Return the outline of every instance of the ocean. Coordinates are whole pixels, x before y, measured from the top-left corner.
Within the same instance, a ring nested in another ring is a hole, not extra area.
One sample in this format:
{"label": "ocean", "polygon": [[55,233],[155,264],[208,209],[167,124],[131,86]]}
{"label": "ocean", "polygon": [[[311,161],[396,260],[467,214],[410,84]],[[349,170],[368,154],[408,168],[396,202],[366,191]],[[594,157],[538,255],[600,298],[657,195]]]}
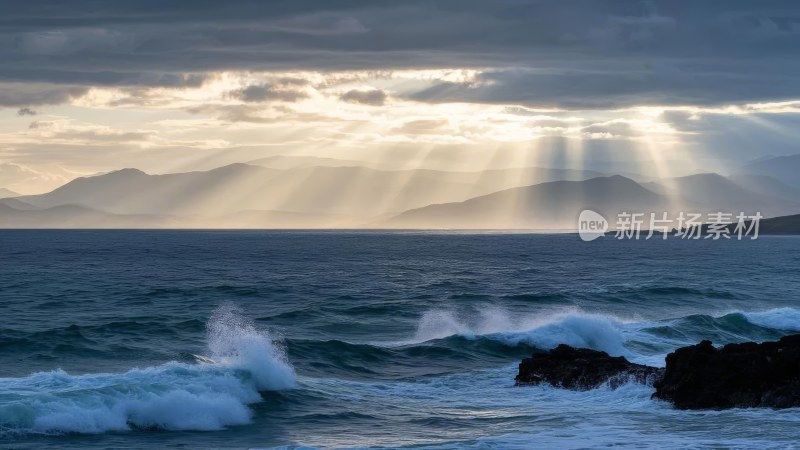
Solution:
{"label": "ocean", "polygon": [[653,388],[636,384],[578,392],[546,387],[514,387],[519,360],[560,343],[603,350],[637,362],[664,366],[664,356],[675,348],[708,339],[716,343],[771,340],[800,330],[800,238],[763,236],[754,241],[617,240],[608,237],[584,243],[575,235],[508,233],[297,231],[0,231],[0,448],[297,448],[629,448],[797,448],[800,410],[740,409],[721,411],[680,411],[650,397]]}

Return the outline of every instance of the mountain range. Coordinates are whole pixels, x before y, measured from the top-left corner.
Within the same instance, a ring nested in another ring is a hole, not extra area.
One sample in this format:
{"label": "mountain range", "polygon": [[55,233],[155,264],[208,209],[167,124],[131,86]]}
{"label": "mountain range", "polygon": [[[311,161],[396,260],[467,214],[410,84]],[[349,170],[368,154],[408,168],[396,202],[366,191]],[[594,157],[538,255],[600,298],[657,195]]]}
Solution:
{"label": "mountain range", "polygon": [[784,168],[800,162],[800,157],[778,157],[753,163],[726,177],[712,172],[640,183],[627,177],[594,172],[533,167],[469,172],[428,170],[386,170],[350,165],[356,162],[310,157],[274,157],[202,171],[151,175],[136,169],[124,169],[94,176],[78,178],[45,194],[20,196],[0,189],[0,227],[125,228],[199,227],[210,228],[446,228],[477,229],[500,228],[555,230],[574,229],[579,211],[589,208],[610,218],[621,212],[693,211],[762,213],[766,217],[800,213],[800,187]]}
{"label": "mountain range", "polygon": [[800,154],[795,155],[783,156],[762,159],[752,162],[740,168],[738,174],[760,175],[767,176],[779,181],[795,189],[800,189]]}
{"label": "mountain range", "polygon": [[0,188],[0,199],[4,198],[13,197],[14,197],[21,195],[11,190],[4,188]]}
{"label": "mountain range", "polygon": [[434,203],[466,200],[471,197],[522,185],[562,179],[580,180],[599,175],[595,172],[533,168],[494,170],[482,172],[449,172],[430,170],[385,171],[362,167],[333,167],[325,166],[303,167],[280,170],[238,163],[207,171],[156,175],[150,175],[136,169],[125,169],[97,176],[76,179],[46,194],[17,197],[22,201],[38,207],[49,207],[66,204],[75,204],[118,214],[162,214],[218,216],[248,210],[344,215],[367,218],[389,213],[396,213]]}
{"label": "mountain range", "polygon": [[575,223],[580,210],[591,209],[607,217],[626,211],[665,210],[669,208],[668,199],[623,176],[616,175],[609,177],[600,177],[582,181],[557,181],[509,189],[460,202],[432,205],[408,211],[390,219],[387,223],[391,228],[460,228],[493,229],[498,228],[527,229],[534,228],[550,230],[564,229]]}

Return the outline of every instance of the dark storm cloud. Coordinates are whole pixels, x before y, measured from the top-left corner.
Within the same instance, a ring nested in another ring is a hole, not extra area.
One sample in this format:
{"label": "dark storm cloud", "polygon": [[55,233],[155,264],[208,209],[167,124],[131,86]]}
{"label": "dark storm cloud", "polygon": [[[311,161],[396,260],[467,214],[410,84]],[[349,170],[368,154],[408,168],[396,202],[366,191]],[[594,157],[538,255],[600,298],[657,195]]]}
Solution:
{"label": "dark storm cloud", "polygon": [[430,87],[411,93],[408,97],[415,100],[434,103],[461,101],[504,104],[521,104],[546,107],[585,108],[613,108],[644,104],[665,105],[709,105],[779,100],[800,97],[800,64],[789,61],[779,63],[783,71],[764,72],[761,66],[744,61],[674,62],[656,64],[635,60],[615,62],[611,68],[604,62],[595,62],[592,68],[579,67],[572,63],[564,63],[561,67],[547,70],[525,69],[493,70],[479,74],[475,82],[439,82]]}
{"label": "dark storm cloud", "polygon": [[0,80],[79,85],[174,86],[199,85],[210,70],[312,70],[428,68],[447,67],[492,68],[477,85],[439,84],[411,95],[421,101],[468,101],[578,107],[613,107],[645,102],[707,104],[800,97],[800,66],[795,57],[800,48],[800,4],[794,1],[600,1],[474,0],[404,1],[356,0],[328,1],[160,1],[153,0],[0,2]]}
{"label": "dark storm cloud", "polygon": [[39,105],[60,104],[83,95],[88,91],[88,87],[78,86],[72,86],[50,85],[46,86],[36,85],[30,85],[22,83],[14,83],[5,85],[0,84],[0,107],[26,107],[34,105]]}
{"label": "dark storm cloud", "polygon": [[376,90],[351,90],[341,95],[340,99],[347,102],[364,104],[372,106],[380,106],[384,104],[387,98],[387,94],[382,90]]}
{"label": "dark storm cloud", "polygon": [[278,101],[293,102],[308,96],[305,92],[273,85],[268,83],[252,85],[240,89],[229,92],[229,96],[245,102],[255,102]]}
{"label": "dark storm cloud", "polygon": [[712,156],[717,160],[749,161],[764,155],[786,155],[799,153],[797,143],[800,137],[800,114],[751,113],[742,115],[719,113],[696,113],[681,111],[667,111],[662,114],[661,118],[679,132],[688,133],[687,139],[698,151]]}

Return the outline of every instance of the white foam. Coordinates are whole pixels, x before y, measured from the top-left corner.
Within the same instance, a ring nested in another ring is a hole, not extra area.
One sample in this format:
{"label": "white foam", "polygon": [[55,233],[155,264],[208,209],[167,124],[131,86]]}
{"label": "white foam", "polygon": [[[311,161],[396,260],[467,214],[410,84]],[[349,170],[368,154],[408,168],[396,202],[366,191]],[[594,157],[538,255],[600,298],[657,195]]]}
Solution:
{"label": "white foam", "polygon": [[158,366],[119,373],[72,375],[60,370],[35,373],[27,377],[0,379],[0,435],[11,433],[98,433],[131,429],[132,427],[177,430],[216,430],[228,426],[249,423],[252,414],[247,405],[261,401],[260,391],[293,388],[296,383],[295,374],[280,348],[268,334],[258,330],[232,306],[224,306],[216,312],[209,323],[208,341],[213,360],[218,362],[211,364],[188,364],[173,362]]}
{"label": "white foam", "polygon": [[[663,367],[665,354],[675,348],[696,343],[692,339],[685,340],[663,337],[650,333],[647,328],[673,325],[681,319],[667,319],[656,321],[639,319],[635,320],[623,319],[612,315],[588,313],[577,308],[542,310],[525,314],[513,313],[497,308],[489,308],[477,312],[451,309],[437,309],[428,311],[420,318],[414,339],[393,343],[399,345],[416,344],[452,336],[461,336],[469,339],[482,338],[491,339],[511,345],[526,344],[543,349],[549,349],[563,343],[574,347],[590,348],[603,351],[615,356],[624,356],[634,362]],[[751,324],[787,332],[800,332],[800,309],[786,307],[755,312],[728,311],[717,318],[733,313],[742,314]],[[625,347],[633,341],[649,344],[662,351],[651,354],[642,354]]]}
{"label": "white foam", "polygon": [[574,308],[564,309],[556,311],[544,311],[537,314],[522,316],[514,316],[509,312],[495,308],[489,308],[472,315],[459,314],[449,310],[431,310],[422,315],[412,343],[418,343],[457,335],[471,338],[477,336],[481,336],[505,342],[511,345],[525,343],[542,348],[552,348],[563,342],[572,346],[591,348],[617,355],[628,354],[624,346],[623,329],[626,322],[612,316],[586,313]]}
{"label": "white foam", "polygon": [[742,313],[749,322],[755,325],[779,330],[792,331],[800,331],[800,310],[786,307],[759,312],[748,312]]}
{"label": "white foam", "polygon": [[252,321],[246,318],[237,307],[232,304],[224,304],[216,310],[208,324],[208,343],[209,349],[212,353],[212,359],[222,364],[247,370],[256,382],[258,388],[265,390],[276,390],[293,388],[296,384],[296,377],[293,369],[286,358],[284,349],[279,346],[278,342],[265,332],[257,329]]}
{"label": "white foam", "polygon": [[508,332],[495,334],[495,338],[512,345],[526,343],[544,349],[553,348],[560,344],[566,344],[573,347],[588,348],[604,351],[612,355],[626,355],[630,353],[623,345],[625,341],[622,330],[623,324],[615,319],[601,315],[581,314],[572,314],[553,318],[547,323],[529,330],[521,332]]}

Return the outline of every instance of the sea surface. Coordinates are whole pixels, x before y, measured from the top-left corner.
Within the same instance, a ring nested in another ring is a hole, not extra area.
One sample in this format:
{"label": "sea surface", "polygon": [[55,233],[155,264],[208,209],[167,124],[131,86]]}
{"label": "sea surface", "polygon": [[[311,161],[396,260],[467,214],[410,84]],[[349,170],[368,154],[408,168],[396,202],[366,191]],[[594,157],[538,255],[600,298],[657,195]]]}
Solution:
{"label": "sea surface", "polygon": [[800,410],[740,409],[721,411],[679,411],[651,398],[652,387],[634,384],[579,393],[547,387],[514,387],[514,379],[520,359],[561,343],[598,349],[643,363],[663,366],[665,353],[706,338],[717,344],[750,340],[769,340],[800,331],[800,238],[763,236],[754,241],[616,240],[608,237],[587,243],[572,235],[417,232],[188,231],[0,231],[0,448],[295,448],[549,448],[787,448],[800,446]]}

